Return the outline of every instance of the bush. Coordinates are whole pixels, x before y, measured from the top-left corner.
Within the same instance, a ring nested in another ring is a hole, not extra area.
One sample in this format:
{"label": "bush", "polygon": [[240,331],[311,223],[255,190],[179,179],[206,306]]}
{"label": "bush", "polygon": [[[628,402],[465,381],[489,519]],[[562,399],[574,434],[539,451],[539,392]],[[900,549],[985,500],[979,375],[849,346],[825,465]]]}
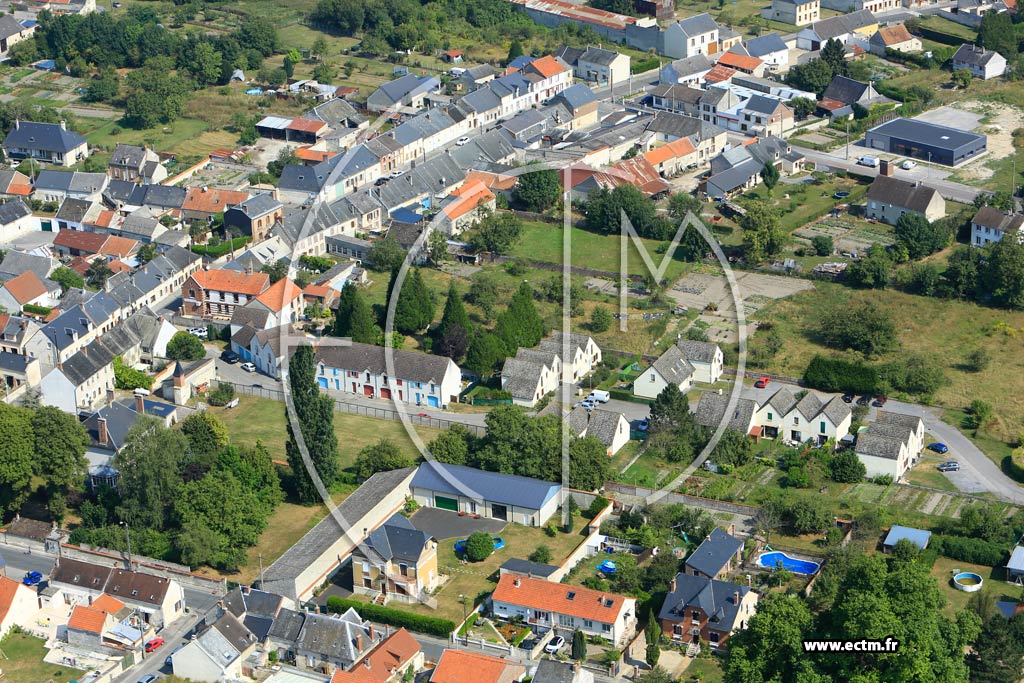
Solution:
{"label": "bush", "polygon": [[412,613],[392,608],[373,605],[350,599],[345,599],[338,596],[330,596],[327,601],[327,607],[330,612],[341,614],[353,607],[362,618],[379,623],[386,623],[394,627],[404,627],[409,630],[439,637],[447,638],[455,628],[455,624],[449,620]]}
{"label": "bush", "polygon": [[24,312],[38,315],[42,316],[46,316],[50,313],[52,309],[48,307],[31,304],[25,304],[22,309]]}
{"label": "bush", "polygon": [[491,536],[484,532],[476,532],[468,537],[465,548],[465,554],[468,560],[475,562],[479,562],[484,560],[492,554],[494,550],[494,542]]}
{"label": "bush", "polygon": [[980,538],[956,536],[937,536],[933,535],[929,547],[939,554],[951,559],[969,563],[995,567],[1003,564],[1006,558],[1006,552],[1002,544],[984,540]]}
{"label": "bush", "polygon": [[1016,448],[1011,455],[1008,455],[1004,460],[1004,468],[1009,476],[1019,482],[1024,483],[1024,448]]}
{"label": "bush", "polygon": [[144,389],[149,390],[152,385],[153,379],[145,373],[125,365],[120,357],[116,357],[113,362],[113,366],[115,378],[115,387],[119,389],[132,391],[136,389]]}
{"label": "bush", "polygon": [[234,397],[235,391],[232,385],[223,383],[219,383],[217,387],[210,392],[208,396],[208,403],[212,406],[223,406],[230,402]]}
{"label": "bush", "polygon": [[547,545],[541,544],[530,554],[529,559],[530,561],[540,563],[550,563],[552,556],[551,550]]}
{"label": "bush", "polygon": [[805,386],[816,389],[829,392],[845,392],[869,394],[876,390],[878,383],[878,374],[875,368],[858,362],[827,358],[823,356],[817,355],[812,360],[805,371],[803,379]]}
{"label": "bush", "polygon": [[223,242],[214,246],[206,245],[192,245],[191,249],[194,253],[210,257],[215,259],[224,256],[233,250],[238,250],[250,241],[252,237],[246,236],[235,238],[228,242]]}
{"label": "bush", "polygon": [[597,496],[591,503],[585,512],[585,516],[592,519],[609,505],[610,501],[602,496]]}

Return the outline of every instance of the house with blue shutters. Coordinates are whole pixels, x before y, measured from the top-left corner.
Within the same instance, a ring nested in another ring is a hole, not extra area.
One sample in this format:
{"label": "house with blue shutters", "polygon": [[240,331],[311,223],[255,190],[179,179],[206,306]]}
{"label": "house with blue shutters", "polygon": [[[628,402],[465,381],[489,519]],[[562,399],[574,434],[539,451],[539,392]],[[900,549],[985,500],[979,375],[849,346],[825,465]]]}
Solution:
{"label": "house with blue shutters", "polygon": [[393,350],[393,374],[389,375],[384,347],[353,342],[347,346],[320,346],[315,355],[317,382],[321,389],[383,399],[402,401],[410,405],[443,408],[456,401],[461,390],[461,370],[450,358],[415,351]]}

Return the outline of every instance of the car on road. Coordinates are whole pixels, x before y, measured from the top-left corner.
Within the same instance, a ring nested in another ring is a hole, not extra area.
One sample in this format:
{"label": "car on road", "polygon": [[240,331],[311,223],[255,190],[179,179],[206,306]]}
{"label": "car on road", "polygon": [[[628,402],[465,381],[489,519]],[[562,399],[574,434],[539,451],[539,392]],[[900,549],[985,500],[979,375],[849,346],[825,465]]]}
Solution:
{"label": "car on road", "polygon": [[27,586],[33,586],[39,584],[42,580],[42,573],[38,571],[31,571],[26,573],[22,580],[22,583]]}
{"label": "car on road", "polygon": [[872,156],[866,156],[868,155],[860,157],[857,161],[857,164],[873,168],[877,168],[880,164],[879,158]]}
{"label": "car on road", "polygon": [[587,398],[582,401],[578,404],[578,407],[581,407],[587,411],[591,411],[597,406],[596,402],[591,399]]}
{"label": "car on road", "polygon": [[610,394],[608,391],[598,390],[594,390],[587,396],[585,400],[590,400],[601,403],[607,403],[610,399]]}
{"label": "car on road", "polygon": [[939,466],[938,468],[940,472],[952,472],[959,471],[960,467],[959,463],[955,461],[947,461]]}
{"label": "car on road", "polygon": [[235,364],[239,363],[241,359],[239,355],[232,351],[225,349],[220,356],[221,360],[229,364]]}
{"label": "car on road", "polygon": [[949,449],[947,445],[941,442],[935,442],[927,446],[928,449],[934,452],[939,454],[943,454],[947,453]]}
{"label": "car on road", "polygon": [[470,138],[466,136],[464,136],[459,138],[456,142],[457,146],[463,146],[469,143],[470,142]]}
{"label": "car on road", "polygon": [[374,186],[379,187],[384,185],[388,183],[390,179],[391,178],[385,177],[380,177],[374,182]]}
{"label": "car on road", "polygon": [[854,395],[852,394],[847,393],[847,394],[842,395],[841,400],[845,403],[849,404],[853,402],[854,398]]}
{"label": "car on road", "polygon": [[154,683],[160,677],[156,674],[148,674],[139,679],[137,683]]}
{"label": "car on road", "polygon": [[395,179],[399,178],[405,174],[405,171],[398,170],[394,170],[396,171],[392,171],[389,175],[389,178],[394,179]]}
{"label": "car on road", "polygon": [[905,170],[911,170],[917,166],[917,162],[908,159],[901,164],[901,168]]}
{"label": "car on road", "polygon": [[250,362],[245,362],[240,367],[243,371],[251,373],[256,373],[256,366]]}
{"label": "car on road", "polygon": [[544,649],[547,654],[557,654],[565,644],[565,639],[561,636],[555,636],[546,644]]}
{"label": "car on road", "polygon": [[857,399],[856,404],[861,406],[865,406],[870,405],[871,397],[867,395],[864,395]]}
{"label": "car on road", "polygon": [[163,638],[157,637],[146,642],[144,647],[146,652],[150,653],[154,651],[163,645],[164,645],[165,641]]}
{"label": "car on road", "polygon": [[766,376],[762,376],[754,384],[755,388],[766,388],[770,382],[770,378]]}
{"label": "car on road", "polygon": [[186,331],[190,334],[204,340],[208,338],[208,332],[207,328],[203,327],[193,327],[195,328],[190,328]]}

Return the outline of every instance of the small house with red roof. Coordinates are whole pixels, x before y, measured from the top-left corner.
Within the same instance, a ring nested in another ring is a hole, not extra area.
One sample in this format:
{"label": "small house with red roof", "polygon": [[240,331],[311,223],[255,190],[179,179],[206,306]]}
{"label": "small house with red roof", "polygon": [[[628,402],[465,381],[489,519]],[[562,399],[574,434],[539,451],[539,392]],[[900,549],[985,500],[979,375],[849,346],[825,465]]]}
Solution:
{"label": "small house with red roof", "polygon": [[512,683],[523,680],[527,673],[526,666],[503,658],[494,657],[478,653],[452,649],[447,649],[443,653],[430,677],[430,683]]}
{"label": "small house with red roof", "polygon": [[462,63],[464,55],[462,50],[446,50],[443,55],[444,60],[448,62],[453,64]]}
{"label": "small house with red roof", "polygon": [[454,236],[475,225],[488,213],[494,211],[496,204],[496,197],[482,181],[476,180],[462,185],[451,194],[451,200],[441,211],[440,227],[447,231],[448,235]]}
{"label": "small house with red roof", "polygon": [[609,641],[615,646],[622,646],[634,635],[637,623],[635,598],[573,585],[555,583],[542,579],[509,574],[501,576],[492,596],[493,612],[496,617],[508,619],[521,619],[532,626],[563,629],[568,634],[579,628],[586,636],[598,636]]}
{"label": "small house with red roof", "polygon": [[244,306],[271,287],[270,278],[266,273],[247,273],[229,270],[210,269],[197,271],[187,279],[182,286],[182,315],[200,317],[210,319],[230,319],[236,307]]}
{"label": "small house with red roof", "polygon": [[24,585],[19,581],[0,575],[0,638],[6,636],[14,626],[27,627],[38,609],[38,600],[34,589]]}
{"label": "small house with red roof", "polygon": [[273,322],[270,326],[275,327],[285,324],[296,322],[303,312],[304,305],[302,289],[286,276],[259,294],[246,307],[264,309],[268,311]]}

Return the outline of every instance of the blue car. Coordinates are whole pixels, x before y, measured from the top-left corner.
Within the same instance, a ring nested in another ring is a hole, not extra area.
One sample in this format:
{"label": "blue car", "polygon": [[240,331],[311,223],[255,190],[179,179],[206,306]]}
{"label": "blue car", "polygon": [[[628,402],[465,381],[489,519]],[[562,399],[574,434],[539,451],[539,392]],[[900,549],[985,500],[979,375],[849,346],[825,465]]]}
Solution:
{"label": "blue car", "polygon": [[[466,547],[467,539],[462,539],[455,542],[454,547],[456,553],[465,553]],[[503,549],[506,545],[502,537],[493,537],[494,549],[497,550]]]}
{"label": "blue car", "polygon": [[928,449],[933,451],[939,454],[944,454],[948,452],[948,446],[945,444],[940,442],[936,442],[929,445]]}
{"label": "blue car", "polygon": [[41,572],[37,571],[29,571],[24,577],[22,583],[27,586],[32,586],[36,585],[41,582],[42,578]]}

